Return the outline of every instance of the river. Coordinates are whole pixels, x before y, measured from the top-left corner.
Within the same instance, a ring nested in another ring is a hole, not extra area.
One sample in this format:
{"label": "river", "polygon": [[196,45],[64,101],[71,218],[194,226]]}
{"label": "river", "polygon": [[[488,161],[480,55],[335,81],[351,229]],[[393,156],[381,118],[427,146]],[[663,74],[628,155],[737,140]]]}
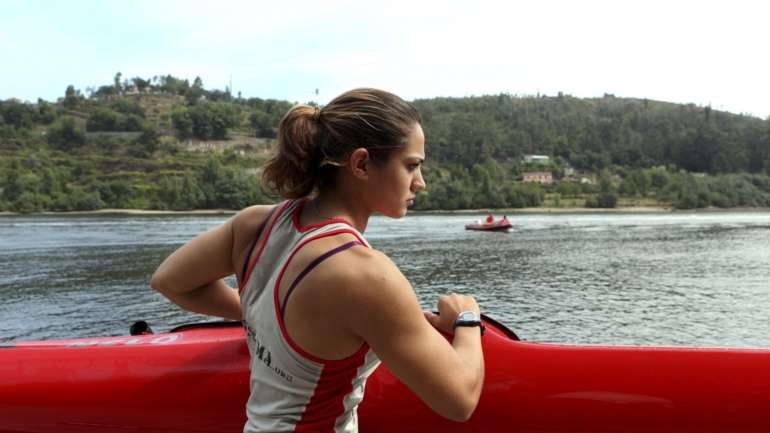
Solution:
{"label": "river", "polygon": [[[424,307],[434,306],[438,295],[452,291],[476,294],[484,312],[506,325],[526,340],[586,344],[624,344],[746,347],[770,347],[770,212],[710,212],[702,213],[606,214],[509,214],[514,230],[510,233],[482,233],[463,230],[463,225],[482,215],[456,214],[416,214],[397,220],[374,216],[365,235],[374,247],[388,254],[412,283]],[[94,215],[0,216],[0,342],[106,335],[126,335],[133,320],[146,320],[159,332],[177,325],[209,318],[181,311],[147,286],[154,269],[168,254],[191,237],[225,220],[227,215]]]}

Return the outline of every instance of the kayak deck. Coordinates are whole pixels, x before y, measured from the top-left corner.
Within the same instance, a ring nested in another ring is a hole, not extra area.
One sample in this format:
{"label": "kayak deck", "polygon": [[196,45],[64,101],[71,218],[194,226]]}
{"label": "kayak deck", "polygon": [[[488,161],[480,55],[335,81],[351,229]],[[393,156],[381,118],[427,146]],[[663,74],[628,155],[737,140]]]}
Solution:
{"label": "kayak deck", "polygon": [[[546,344],[515,340],[515,334],[493,321],[487,320],[487,332],[482,338],[486,370],[484,389],[477,410],[466,424],[441,419],[422,403],[384,367],[379,367],[369,380],[359,413],[360,433],[394,432],[561,432],[568,431],[597,432],[747,432],[770,431],[767,409],[770,405],[770,349],[688,348]],[[181,327],[169,333],[118,337],[107,337],[20,343],[0,349],[0,433],[151,432],[241,432],[249,385],[248,352],[242,327],[236,322]]]}

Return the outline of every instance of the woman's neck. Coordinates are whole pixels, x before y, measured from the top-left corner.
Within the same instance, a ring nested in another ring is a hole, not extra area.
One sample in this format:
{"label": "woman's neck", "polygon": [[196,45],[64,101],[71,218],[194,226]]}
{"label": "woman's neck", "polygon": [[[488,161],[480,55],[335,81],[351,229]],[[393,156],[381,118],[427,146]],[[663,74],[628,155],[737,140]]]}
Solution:
{"label": "woman's neck", "polygon": [[322,220],[337,218],[343,219],[351,223],[359,232],[363,233],[366,229],[371,212],[361,205],[361,202],[350,196],[342,193],[327,191],[322,191],[312,198],[307,210]]}

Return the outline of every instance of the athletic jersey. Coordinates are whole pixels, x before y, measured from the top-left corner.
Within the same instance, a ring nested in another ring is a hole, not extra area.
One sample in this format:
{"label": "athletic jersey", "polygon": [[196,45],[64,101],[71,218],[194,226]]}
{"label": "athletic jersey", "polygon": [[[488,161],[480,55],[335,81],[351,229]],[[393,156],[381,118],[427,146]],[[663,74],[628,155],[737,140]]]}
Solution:
{"label": "athletic jersey", "polygon": [[[332,255],[355,246],[370,247],[361,235],[345,221],[337,219],[302,227],[299,219],[305,200],[292,200],[276,206],[258,232],[241,282],[241,301],[250,356],[250,395],[247,405],[247,420],[244,433],[267,432],[286,432],[349,433],[358,431],[357,407],[363,396],[366,379],[377,367],[379,360],[365,343],[355,354],[340,360],[323,360],[303,350],[287,333],[283,320],[283,309],[294,288],[316,265]],[[356,239],[319,256],[295,277],[282,301],[278,296],[278,290],[281,285],[284,272],[295,255],[301,248],[314,240],[342,233],[352,234]]]}

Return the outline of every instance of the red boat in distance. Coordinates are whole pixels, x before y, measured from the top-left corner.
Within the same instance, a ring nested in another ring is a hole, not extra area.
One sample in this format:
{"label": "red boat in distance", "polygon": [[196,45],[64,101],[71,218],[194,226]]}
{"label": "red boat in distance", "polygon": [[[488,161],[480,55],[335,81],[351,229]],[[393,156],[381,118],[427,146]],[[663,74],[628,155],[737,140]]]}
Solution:
{"label": "red boat in distance", "polygon": [[505,215],[501,219],[495,220],[493,215],[489,214],[484,221],[478,220],[473,223],[464,225],[466,230],[488,231],[501,232],[508,232],[512,229],[512,225]]}

